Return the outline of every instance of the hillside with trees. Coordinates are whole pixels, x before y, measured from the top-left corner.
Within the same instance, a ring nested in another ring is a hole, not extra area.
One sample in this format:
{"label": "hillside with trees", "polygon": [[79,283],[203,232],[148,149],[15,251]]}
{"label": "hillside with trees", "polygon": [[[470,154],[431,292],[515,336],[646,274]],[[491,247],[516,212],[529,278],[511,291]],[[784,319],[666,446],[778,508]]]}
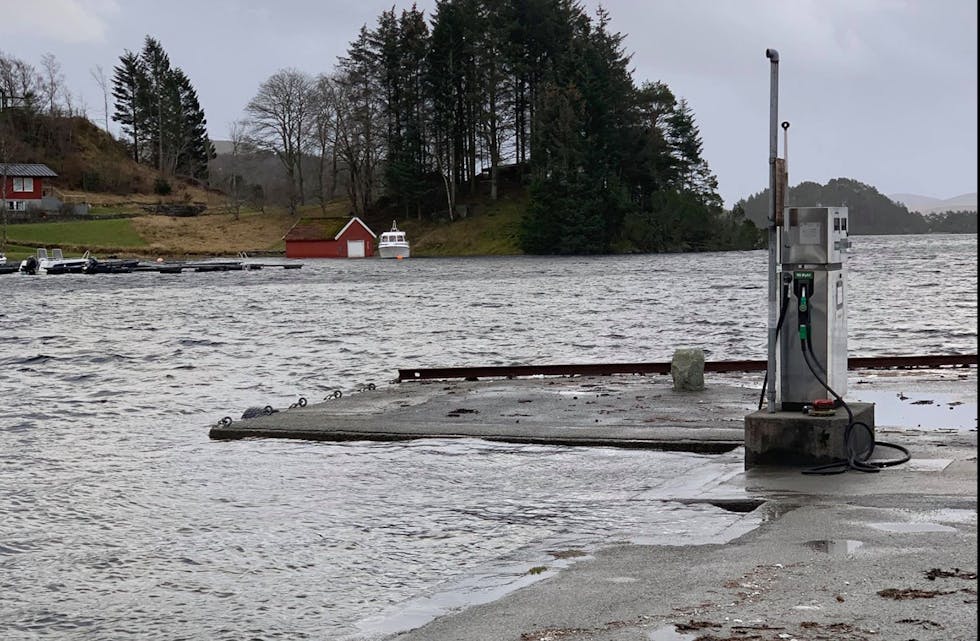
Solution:
{"label": "hillside with trees", "polygon": [[[84,114],[77,108],[56,60],[47,56],[41,71],[11,56],[0,55],[4,156],[22,162],[45,162],[59,172],[59,186],[92,191],[148,190],[142,177],[153,171],[150,191],[166,196],[174,180],[193,180],[202,186],[223,189],[235,203],[283,205],[290,213],[346,195],[355,214],[452,222],[516,190],[525,206],[518,245],[528,253],[585,253],[700,250],[756,247],[759,232],[736,213],[723,210],[716,180],[704,158],[693,108],[662,82],[634,82],[622,34],[609,31],[609,15],[602,9],[591,16],[574,0],[439,0],[430,16],[416,9],[383,11],[373,26],[364,25],[336,65],[315,76],[288,67],[263,80],[230,133],[233,157],[212,177],[217,162],[195,87],[158,40],[147,35],[140,51],[123,51],[108,78],[99,66],[91,73],[103,89],[106,133],[110,117],[120,128],[119,138],[104,145],[109,164],[74,145],[76,131],[83,130]],[[250,168],[267,172],[272,160],[279,168],[278,176],[251,176]],[[119,150],[130,156],[138,171],[121,164]]]}
{"label": "hillside with trees", "polygon": [[396,217],[453,221],[471,211],[474,202],[497,200],[503,190],[517,186],[530,194],[519,243],[529,253],[598,253],[614,251],[668,251],[757,247],[760,235],[750,223],[723,209],[715,178],[702,155],[702,143],[692,108],[661,82],[635,84],[621,34],[609,32],[609,14],[601,10],[592,18],[571,0],[439,0],[430,18],[417,9],[384,11],[371,29],[365,24],[335,68],[315,76],[293,69],[282,69],[261,83],[233,135],[232,148],[274,156],[281,164],[287,208],[291,210],[310,202],[325,203],[339,193],[346,193],[356,214],[370,217],[380,209]]}
{"label": "hillside with trees", "polygon": [[[822,185],[815,182],[804,182],[789,188],[786,202],[787,206],[846,206],[849,210],[849,221],[851,233],[858,235],[916,234],[921,233],[977,233],[977,212],[947,212],[928,216],[909,211],[905,205],[893,201],[872,186],[847,178],[835,178]],[[735,209],[742,208],[747,218],[760,228],[767,227],[769,200],[769,190],[767,189],[738,202]]]}
{"label": "hillside with trees", "polygon": [[[77,106],[56,59],[45,55],[41,69],[0,51],[0,162],[42,162],[58,173],[57,185],[64,190],[119,194],[147,193],[168,194],[172,189],[171,181],[179,177],[206,187],[209,177],[209,162],[215,155],[206,130],[207,121],[191,82],[180,68],[172,67],[167,54],[159,42],[148,36],[140,53],[124,52],[110,81],[100,66],[91,73],[104,92],[105,129],[88,119]],[[109,116],[121,125],[121,138],[115,139],[109,132]]]}

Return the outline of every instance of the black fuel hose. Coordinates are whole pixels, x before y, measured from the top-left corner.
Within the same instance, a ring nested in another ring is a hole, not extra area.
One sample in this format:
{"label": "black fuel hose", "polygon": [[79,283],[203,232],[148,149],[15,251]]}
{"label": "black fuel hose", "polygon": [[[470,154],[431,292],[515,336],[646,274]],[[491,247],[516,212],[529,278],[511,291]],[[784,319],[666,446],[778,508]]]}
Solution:
{"label": "black fuel hose", "polygon": [[[807,350],[807,339],[801,339],[801,347],[804,360],[808,368],[816,379],[834,398],[846,410],[848,417],[848,422],[844,434],[844,441],[848,458],[804,470],[802,474],[817,475],[830,475],[843,473],[849,470],[871,473],[876,473],[884,468],[899,465],[908,462],[911,458],[909,450],[899,445],[877,441],[873,440],[873,432],[867,424],[862,421],[855,421],[853,411],[840,395],[835,392],[817,372],[810,360]],[[852,438],[853,431],[859,427],[863,428],[867,433],[870,446],[862,452],[856,451]],[[902,458],[890,460],[870,460],[875,449],[880,447],[894,449],[902,453]],[[809,335],[809,327],[806,327],[807,335]]]}
{"label": "black fuel hose", "polygon": [[[784,321],[789,301],[788,289],[784,284],[783,299],[777,324],[775,333],[778,336]],[[761,410],[764,402],[768,384],[768,368],[767,368],[762,387],[758,404],[758,409]]]}

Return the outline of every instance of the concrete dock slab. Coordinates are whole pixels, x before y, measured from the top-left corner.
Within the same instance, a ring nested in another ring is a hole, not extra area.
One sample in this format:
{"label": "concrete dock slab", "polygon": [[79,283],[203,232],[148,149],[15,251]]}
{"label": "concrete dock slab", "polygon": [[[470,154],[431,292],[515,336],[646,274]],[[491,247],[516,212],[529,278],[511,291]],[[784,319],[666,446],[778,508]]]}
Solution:
{"label": "concrete dock slab", "polygon": [[258,437],[322,440],[394,440],[459,437],[522,443],[639,447],[712,453],[729,451],[742,443],[744,416],[756,408],[759,392],[738,376],[722,375],[707,379],[705,391],[675,392],[668,376],[617,376],[516,379],[488,381],[415,382],[359,392],[313,405],[213,426],[209,435],[216,440]]}
{"label": "concrete dock slab", "polygon": [[[210,428],[211,439],[280,438],[334,441],[369,440],[391,441],[424,438],[479,438],[504,442],[645,448],[710,453],[726,452],[744,443],[744,418],[757,410],[762,377],[754,374],[706,373],[703,391],[674,391],[669,375],[640,375],[548,377],[470,381],[416,381],[349,393],[341,397],[243,420],[239,412]],[[876,414],[891,417],[882,424],[886,430],[904,415],[931,409],[934,422],[972,414],[972,427],[976,427],[976,368],[961,369],[853,371],[848,400],[874,400]],[[926,407],[929,396],[942,400]]]}

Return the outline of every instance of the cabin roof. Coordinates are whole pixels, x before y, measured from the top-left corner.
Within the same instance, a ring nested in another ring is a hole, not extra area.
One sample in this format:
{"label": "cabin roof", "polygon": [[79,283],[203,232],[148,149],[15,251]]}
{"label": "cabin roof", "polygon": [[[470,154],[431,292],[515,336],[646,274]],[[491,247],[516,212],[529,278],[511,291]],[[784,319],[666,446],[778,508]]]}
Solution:
{"label": "cabin roof", "polygon": [[5,175],[9,177],[57,177],[57,174],[45,165],[37,163],[0,163],[0,175]]}
{"label": "cabin roof", "polygon": [[352,223],[358,223],[374,237],[375,235],[360,219],[356,217],[304,217],[299,219],[286,234],[283,238],[287,241],[313,241],[338,240]]}

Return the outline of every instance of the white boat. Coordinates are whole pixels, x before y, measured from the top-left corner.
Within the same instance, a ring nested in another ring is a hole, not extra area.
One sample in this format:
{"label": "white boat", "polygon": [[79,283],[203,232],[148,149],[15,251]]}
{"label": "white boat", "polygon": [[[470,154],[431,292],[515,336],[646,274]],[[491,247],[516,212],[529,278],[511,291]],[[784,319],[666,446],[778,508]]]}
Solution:
{"label": "white boat", "polygon": [[20,263],[20,272],[48,274],[81,273],[89,261],[90,255],[87,250],[82,258],[64,258],[61,248],[53,249],[50,257],[46,248],[38,248],[35,256],[29,257]]}
{"label": "white boat", "polygon": [[379,240],[378,253],[381,258],[390,258],[401,259],[410,257],[410,246],[407,240],[405,233],[397,228],[395,221],[393,221],[391,230],[386,232],[382,232]]}

